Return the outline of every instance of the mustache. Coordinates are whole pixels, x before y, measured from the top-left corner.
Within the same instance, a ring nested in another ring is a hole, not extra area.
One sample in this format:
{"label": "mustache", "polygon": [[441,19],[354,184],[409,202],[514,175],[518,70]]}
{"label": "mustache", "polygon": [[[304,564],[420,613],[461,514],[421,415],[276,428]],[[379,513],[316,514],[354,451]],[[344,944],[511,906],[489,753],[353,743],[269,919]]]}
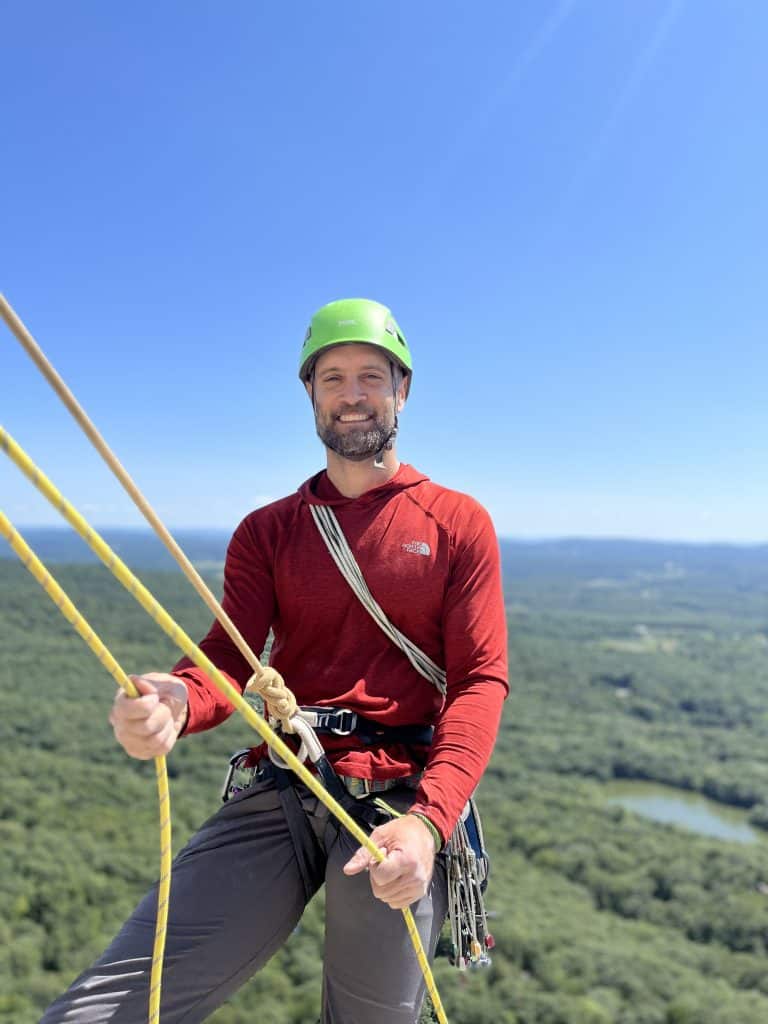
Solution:
{"label": "mustache", "polygon": [[365,405],[357,405],[353,406],[347,406],[336,411],[335,418],[348,415],[362,414],[368,416],[375,417],[375,410]]}

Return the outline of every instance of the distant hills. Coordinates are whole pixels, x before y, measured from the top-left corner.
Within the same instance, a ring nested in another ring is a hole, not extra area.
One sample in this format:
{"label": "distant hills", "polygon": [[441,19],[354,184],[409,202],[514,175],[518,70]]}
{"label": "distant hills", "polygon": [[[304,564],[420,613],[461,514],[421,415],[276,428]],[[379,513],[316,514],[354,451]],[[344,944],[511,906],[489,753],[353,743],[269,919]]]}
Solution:
{"label": "distant hills", "polygon": [[540,575],[585,579],[606,575],[626,577],[648,574],[655,579],[671,579],[682,574],[711,575],[734,574],[768,578],[768,545],[709,544],[618,539],[594,539],[574,538],[546,541],[526,542],[504,539],[500,541],[504,570],[519,576]]}
{"label": "distant hills", "polygon": [[[634,540],[575,538],[537,541],[500,540],[504,572],[521,578],[551,576],[587,579],[607,575],[623,577],[645,573],[671,578],[680,572],[710,575],[735,574],[768,578],[768,545],[702,544]],[[147,529],[105,528],[101,535],[126,563],[136,568],[164,570],[176,565],[159,540]],[[81,539],[70,529],[54,527],[22,528],[24,537],[44,562],[54,564],[86,564],[98,561]],[[200,569],[215,570],[223,565],[230,531],[222,529],[176,531],[175,538],[188,556]],[[16,558],[5,541],[0,537],[0,558]]]}
{"label": "distant hills", "polygon": [[[176,564],[163,545],[148,528],[106,528],[99,531],[103,538],[125,563],[135,568],[164,570],[176,568]],[[20,533],[42,561],[54,564],[91,564],[99,561],[85,543],[73,530],[56,527],[34,527],[26,528],[19,526]],[[174,533],[175,539],[193,563],[200,568],[214,568],[223,564],[231,530],[179,530]],[[4,539],[0,537],[0,558],[16,558]]]}

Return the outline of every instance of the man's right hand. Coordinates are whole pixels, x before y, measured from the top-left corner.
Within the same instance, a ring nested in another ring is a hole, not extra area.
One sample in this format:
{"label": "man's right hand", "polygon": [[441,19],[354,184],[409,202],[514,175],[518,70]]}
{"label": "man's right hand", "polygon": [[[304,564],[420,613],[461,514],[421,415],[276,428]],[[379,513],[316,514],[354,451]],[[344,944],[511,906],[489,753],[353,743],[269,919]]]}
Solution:
{"label": "man's right hand", "polygon": [[139,692],[140,697],[130,697],[121,689],[116,696],[109,717],[117,740],[130,756],[144,760],[166,755],[171,751],[187,719],[188,702],[186,685],[178,678],[166,673],[148,673],[144,675],[130,677]]}

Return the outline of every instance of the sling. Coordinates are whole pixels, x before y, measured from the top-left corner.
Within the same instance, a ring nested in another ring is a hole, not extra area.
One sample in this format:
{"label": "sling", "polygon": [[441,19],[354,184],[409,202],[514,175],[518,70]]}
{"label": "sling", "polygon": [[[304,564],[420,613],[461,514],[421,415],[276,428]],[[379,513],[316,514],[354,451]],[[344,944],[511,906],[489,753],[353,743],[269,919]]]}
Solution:
{"label": "sling", "polygon": [[446,672],[391,623],[386,614],[371,593],[337,519],[331,508],[327,506],[310,505],[310,511],[316,525],[336,565],[365,609],[384,632],[404,653],[416,671],[434,685],[442,695],[446,694]]}

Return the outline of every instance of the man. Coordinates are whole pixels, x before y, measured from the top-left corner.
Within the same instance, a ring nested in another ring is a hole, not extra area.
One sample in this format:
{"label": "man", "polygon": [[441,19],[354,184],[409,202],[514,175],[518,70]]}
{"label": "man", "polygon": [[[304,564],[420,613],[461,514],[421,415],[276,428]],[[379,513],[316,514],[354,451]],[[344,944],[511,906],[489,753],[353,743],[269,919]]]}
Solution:
{"label": "man", "polygon": [[[236,530],[227,552],[223,605],[254,651],[261,651],[270,628],[274,635],[270,659],[302,706],[344,708],[358,715],[356,730],[337,729],[320,736],[333,769],[365,820],[381,812],[380,796],[399,815],[377,824],[370,837],[387,855],[379,864],[338,825],[309,790],[274,770],[261,747],[251,753],[252,778],[198,832],[174,863],[161,1018],[163,1024],[201,1022],[271,957],[294,929],[313,891],[326,884],[326,925],[322,1021],[326,1024],[414,1024],[424,995],[423,982],[401,914],[393,911],[410,906],[431,958],[447,908],[445,867],[439,854],[488,763],[506,691],[506,635],[497,540],[487,514],[473,499],[436,485],[397,458],[394,435],[412,381],[412,360],[404,337],[387,307],[368,300],[343,300],[325,305],[312,319],[301,354],[300,375],[312,404],[318,434],[326,447],[327,467],[290,496],[249,514]],[[170,753],[178,737],[218,725],[233,709],[200,669],[183,658],[171,672],[134,677],[141,697],[117,696],[110,717],[117,739],[130,755],[142,759]],[[149,893],[101,959],[45,1014],[42,1024],[140,1024],[145,1019],[155,913],[155,891]],[[427,681],[373,619],[332,560],[311,510],[332,509],[373,596],[397,629],[445,671],[445,690]],[[200,647],[242,689],[252,671],[217,622]],[[289,812],[288,794],[299,809],[300,825]]]}

